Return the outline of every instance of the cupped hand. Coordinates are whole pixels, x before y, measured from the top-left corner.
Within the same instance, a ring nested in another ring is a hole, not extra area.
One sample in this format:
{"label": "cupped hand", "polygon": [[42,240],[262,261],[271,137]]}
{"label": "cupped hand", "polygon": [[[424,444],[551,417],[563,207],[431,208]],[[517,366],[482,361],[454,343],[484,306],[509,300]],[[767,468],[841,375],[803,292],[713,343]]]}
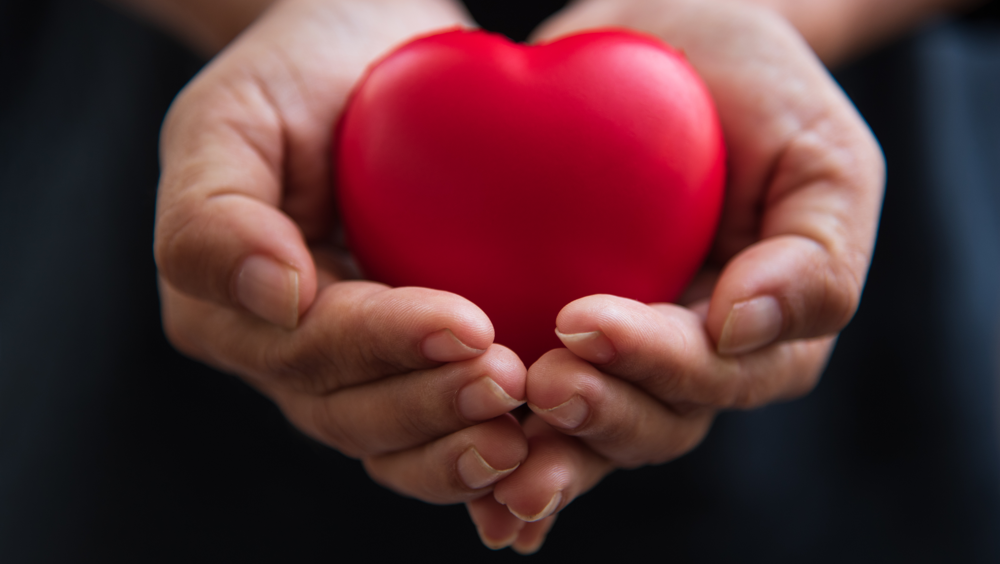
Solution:
{"label": "cupped hand", "polygon": [[165,330],[173,344],[190,356],[237,375],[272,399],[301,431],[347,455],[362,459],[371,477],[390,488],[432,503],[456,503],[479,497],[526,458],[524,433],[509,412],[523,402],[526,370],[514,353],[493,343],[493,329],[488,318],[475,305],[453,294],[418,288],[389,288],[376,283],[346,280],[350,268],[337,248],[329,162],[331,130],[354,84],[371,61],[414,35],[467,22],[464,13],[446,0],[288,0],[278,4],[206,68],[179,96],[165,121],[161,149],[163,172],[159,191],[155,239]]}
{"label": "cupped hand", "polygon": [[538,42],[590,28],[624,27],[655,35],[685,52],[715,98],[729,152],[727,194],[717,239],[708,263],[680,305],[640,303],[612,296],[590,296],[567,305],[558,316],[557,329],[567,349],[549,352],[528,369],[527,398],[533,413],[523,424],[529,443],[529,458],[489,495],[470,503],[470,512],[490,545],[511,545],[520,552],[537,551],[556,513],[614,469],[661,463],[686,453],[702,440],[718,410],[751,408],[805,394],[816,385],[837,333],[847,324],[858,306],[874,243],[883,190],[884,168],[881,152],[862,119],[796,31],[775,13],[739,2],[692,0],[583,0],[546,22],[535,35]]}

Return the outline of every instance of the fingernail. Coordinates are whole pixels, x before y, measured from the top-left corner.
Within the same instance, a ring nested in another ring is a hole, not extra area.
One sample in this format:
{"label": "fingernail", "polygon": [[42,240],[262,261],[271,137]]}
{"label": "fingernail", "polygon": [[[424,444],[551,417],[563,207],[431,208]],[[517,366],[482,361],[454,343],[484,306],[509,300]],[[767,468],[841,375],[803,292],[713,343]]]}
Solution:
{"label": "fingernail", "polygon": [[511,411],[525,403],[512,397],[490,377],[483,377],[466,385],[458,392],[456,400],[457,408],[460,414],[469,420],[478,421],[490,419]]}
{"label": "fingernail", "polygon": [[583,333],[565,334],[556,329],[556,335],[571,352],[584,359],[597,364],[606,364],[615,359],[616,351],[610,340],[600,331],[595,331]]}
{"label": "fingernail", "polygon": [[474,447],[465,451],[459,458],[457,463],[457,467],[460,478],[467,487],[474,490],[486,487],[498,481],[505,476],[514,471],[517,467],[504,470],[498,470],[489,465],[482,457]]}
{"label": "fingernail", "polygon": [[299,293],[299,277],[295,270],[272,259],[258,255],[252,255],[245,260],[237,277],[236,288],[237,299],[247,309],[261,318],[280,326],[294,330],[298,321]]}
{"label": "fingernail", "polygon": [[540,520],[552,514],[558,507],[562,499],[562,491],[557,491],[548,504],[538,513],[534,515],[523,515],[515,511],[508,506],[511,513],[523,521],[532,522]]}
{"label": "fingernail", "polygon": [[583,424],[589,416],[590,409],[586,401],[577,394],[565,402],[555,407],[548,409],[544,409],[529,404],[530,409],[540,416],[547,422],[552,425],[567,430],[572,430],[577,428]]}
{"label": "fingernail", "polygon": [[734,355],[749,352],[760,348],[773,342],[780,334],[782,327],[782,312],[779,302],[772,296],[763,296],[735,304],[725,322],[718,346],[719,354]]}
{"label": "fingernail", "polygon": [[482,543],[488,548],[492,550],[499,550],[511,546],[517,539],[521,530],[519,529],[513,532],[508,538],[502,539],[492,539],[485,535],[482,529],[477,527],[477,531]]}
{"label": "fingernail", "polygon": [[466,345],[458,339],[450,329],[443,329],[427,336],[421,344],[421,352],[428,359],[437,362],[453,362],[475,358],[485,351],[481,349],[475,349]]}

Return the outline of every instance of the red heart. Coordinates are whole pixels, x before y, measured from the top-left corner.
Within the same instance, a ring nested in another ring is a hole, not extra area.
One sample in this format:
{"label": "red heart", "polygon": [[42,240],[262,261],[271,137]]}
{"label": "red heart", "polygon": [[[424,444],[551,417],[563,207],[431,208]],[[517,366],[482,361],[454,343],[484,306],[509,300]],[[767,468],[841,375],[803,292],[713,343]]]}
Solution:
{"label": "red heart", "polygon": [[335,154],[340,205],[349,244],[366,277],[395,286],[422,286],[456,292],[480,306],[495,324],[496,342],[509,346],[528,364],[559,343],[554,334],[556,314],[571,300],[602,292],[649,302],[676,300],[703,261],[715,233],[724,189],[725,153],[720,126],[708,91],[682,55],[653,38],[620,31],[602,31],[571,36],[544,45],[524,46],[486,32],[456,30],[415,40],[397,50],[373,67],[356,89],[339,125]]}

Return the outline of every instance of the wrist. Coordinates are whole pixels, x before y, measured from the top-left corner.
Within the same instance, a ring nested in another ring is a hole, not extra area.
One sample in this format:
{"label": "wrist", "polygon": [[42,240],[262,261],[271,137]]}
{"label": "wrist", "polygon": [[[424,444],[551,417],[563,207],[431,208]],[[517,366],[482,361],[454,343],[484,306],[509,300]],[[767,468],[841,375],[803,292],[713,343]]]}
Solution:
{"label": "wrist", "polygon": [[931,18],[945,13],[965,10],[982,4],[984,0],[735,0],[760,6],[775,12],[784,18],[799,31],[824,63],[833,66],[846,62],[910,30]]}
{"label": "wrist", "polygon": [[423,13],[416,16],[408,15],[406,19],[418,28],[422,23],[440,19],[442,28],[451,25],[473,25],[472,19],[457,0],[203,0],[105,0],[110,3],[118,5],[153,24],[174,37],[195,52],[209,58],[223,49],[273,5],[295,4],[296,9],[336,11],[346,13],[364,8],[386,12],[388,20],[394,11],[403,14]]}
{"label": "wrist", "polygon": [[109,3],[117,5],[152,24],[170,35],[196,53],[208,58],[218,52],[248,26],[275,1],[273,0],[104,0]]}
{"label": "wrist", "polygon": [[271,29],[294,30],[300,44],[313,43],[317,50],[335,50],[344,64],[361,63],[364,67],[393,48],[415,36],[454,26],[471,26],[475,24],[457,0],[278,0],[266,19],[274,21]]}

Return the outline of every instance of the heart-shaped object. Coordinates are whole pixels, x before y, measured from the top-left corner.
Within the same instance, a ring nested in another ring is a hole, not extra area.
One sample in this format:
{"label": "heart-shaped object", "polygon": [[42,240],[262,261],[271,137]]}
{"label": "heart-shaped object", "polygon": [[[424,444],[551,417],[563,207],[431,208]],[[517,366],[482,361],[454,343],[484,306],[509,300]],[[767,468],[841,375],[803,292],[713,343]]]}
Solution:
{"label": "heart-shaped object", "polygon": [[574,299],[603,292],[651,303],[676,299],[702,263],[714,236],[724,191],[725,153],[720,126],[708,91],[682,54],[653,38],[622,31],[590,32],[535,46],[515,44],[501,36],[480,31],[455,30],[410,41],[370,69],[353,94],[338,126],[334,153],[340,206],[350,247],[366,277],[395,286],[421,286],[457,292],[482,308],[494,324],[497,342],[512,348],[528,365],[549,349],[561,346],[553,331],[558,310]]}

